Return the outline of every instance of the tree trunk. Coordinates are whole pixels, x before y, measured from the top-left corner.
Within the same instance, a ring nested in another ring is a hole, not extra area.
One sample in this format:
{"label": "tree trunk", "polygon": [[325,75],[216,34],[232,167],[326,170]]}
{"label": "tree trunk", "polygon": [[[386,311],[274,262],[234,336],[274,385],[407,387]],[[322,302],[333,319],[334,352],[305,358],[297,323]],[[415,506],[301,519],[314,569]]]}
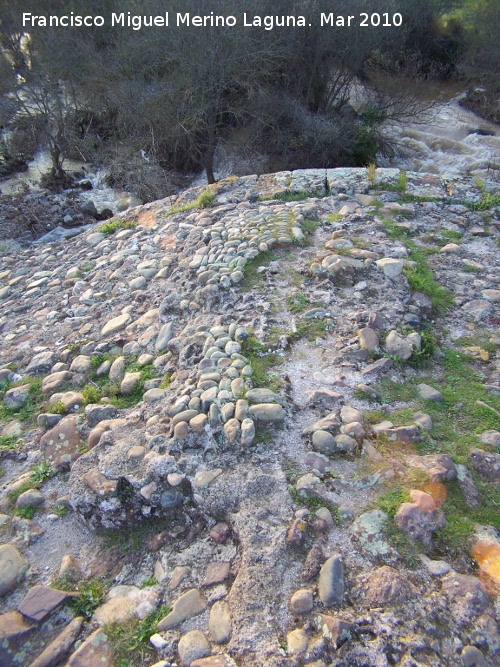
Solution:
{"label": "tree trunk", "polygon": [[51,159],[52,163],[51,176],[57,179],[61,179],[64,175],[64,171],[62,167],[63,159],[62,152],[57,144],[52,144],[50,150]]}
{"label": "tree trunk", "polygon": [[209,184],[214,184],[216,181],[213,169],[213,155],[209,155],[211,156],[207,156],[205,167],[207,178],[208,185]]}
{"label": "tree trunk", "polygon": [[214,164],[214,157],[217,144],[216,128],[217,116],[215,108],[211,110],[208,126],[208,138],[204,164],[206,171],[208,184],[214,184],[216,181],[213,168]]}

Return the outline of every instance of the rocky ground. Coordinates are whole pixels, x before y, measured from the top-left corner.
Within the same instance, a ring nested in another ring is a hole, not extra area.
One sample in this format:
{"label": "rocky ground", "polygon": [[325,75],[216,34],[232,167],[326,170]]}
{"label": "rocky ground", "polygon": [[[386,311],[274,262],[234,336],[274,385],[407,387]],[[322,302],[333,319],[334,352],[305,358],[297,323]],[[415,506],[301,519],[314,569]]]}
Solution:
{"label": "rocky ground", "polygon": [[[68,177],[72,187],[57,193],[44,189],[31,192],[27,183],[24,184],[24,191],[14,194],[2,193],[0,188],[0,252],[13,252],[38,240],[44,243],[55,243],[82,233],[82,228],[89,228],[97,221],[103,221],[112,217],[114,212],[110,207],[95,203],[100,197],[93,188],[92,181],[85,177],[85,173],[73,172],[73,177]],[[142,202],[125,191],[119,196],[113,204],[115,212],[123,211]]]}
{"label": "rocky ground", "polygon": [[210,188],[185,190],[179,197],[131,209],[68,240],[33,245],[0,256],[0,400],[0,599],[0,664],[13,665],[242,667],[259,666],[496,666],[500,660],[500,333],[500,216],[472,182],[443,183],[437,176],[388,170],[338,169],[301,171],[227,179]]}

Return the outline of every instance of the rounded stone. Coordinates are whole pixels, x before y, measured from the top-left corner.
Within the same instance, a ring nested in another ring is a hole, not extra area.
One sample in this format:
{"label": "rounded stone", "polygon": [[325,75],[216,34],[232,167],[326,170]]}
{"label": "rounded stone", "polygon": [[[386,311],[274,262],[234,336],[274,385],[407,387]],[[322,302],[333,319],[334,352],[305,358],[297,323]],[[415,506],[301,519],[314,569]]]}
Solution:
{"label": "rounded stone", "polygon": [[78,581],[82,578],[82,574],[78,560],[71,555],[67,554],[62,557],[60,566],[59,571],[59,577],[65,577],[71,581]]}
{"label": "rounded stone", "polygon": [[249,338],[249,334],[248,330],[244,327],[238,327],[235,332],[234,336],[237,341],[243,341],[248,339]]}
{"label": "rounded stone", "polygon": [[433,401],[437,402],[443,400],[443,395],[439,391],[432,387],[426,384],[422,383],[417,386],[418,391],[421,398],[425,400]]}
{"label": "rounded stone", "polygon": [[184,410],[173,416],[172,423],[174,427],[181,422],[188,422],[192,419],[198,415],[198,411],[194,410]]}
{"label": "rounded stone", "polygon": [[0,545],[0,597],[4,596],[12,591],[16,588],[22,577],[26,568],[26,561],[14,545],[8,544]]}
{"label": "rounded stone", "polygon": [[345,433],[338,433],[340,434],[335,436],[335,445],[338,451],[346,452],[349,454],[354,454],[358,445],[356,441],[349,435],[345,435]]}
{"label": "rounded stone", "polygon": [[144,457],[146,451],[145,447],[139,445],[135,445],[137,446],[134,446],[129,449],[127,454],[129,459],[134,460],[138,460]]}
{"label": "rounded stone", "polygon": [[486,662],[484,656],[480,650],[473,646],[467,645],[463,649],[460,655],[463,667],[485,667],[487,663]]}
{"label": "rounded stone", "polygon": [[357,409],[349,405],[346,405],[341,408],[340,415],[343,423],[348,424],[354,422],[362,422],[362,413]]}
{"label": "rounded stone", "polygon": [[287,645],[288,653],[292,655],[296,655],[306,653],[308,646],[308,638],[305,630],[301,629],[296,629],[288,633],[287,638]]}
{"label": "rounded stone", "polygon": [[227,603],[223,599],[215,602],[210,611],[208,627],[210,635],[213,641],[218,644],[222,644],[228,642],[231,636],[231,621],[229,607]]}
{"label": "rounded stone", "polygon": [[224,430],[227,437],[230,442],[235,442],[241,430],[240,423],[237,419],[232,418],[228,420],[228,421],[224,426]]}
{"label": "rounded stone", "polygon": [[181,493],[171,490],[167,490],[161,494],[160,498],[160,502],[161,506],[165,509],[171,509],[177,506],[182,503],[184,497]]}
{"label": "rounded stone", "polygon": [[184,421],[180,421],[182,422],[177,423],[174,428],[174,434],[179,440],[183,440],[187,437],[189,429],[188,423]]}
{"label": "rounded stone", "polygon": [[[22,423],[17,420],[13,420],[5,425],[1,433],[2,436],[10,436],[19,437],[22,433]],[[38,419],[37,422],[38,424]]]}
{"label": "rounded stone", "polygon": [[109,370],[109,378],[110,382],[114,383],[121,382],[124,375],[126,362],[123,356],[120,356],[113,362]]}
{"label": "rounded stone", "polygon": [[320,572],[318,586],[318,591],[320,599],[325,605],[329,606],[342,603],[344,594],[344,584],[343,565],[340,556],[333,556],[326,561],[322,567]]}
{"label": "rounded stone", "polygon": [[31,386],[27,384],[9,389],[5,394],[3,398],[3,402],[8,409],[12,409],[17,410],[28,398],[29,391]]}
{"label": "rounded stone", "polygon": [[180,485],[185,478],[185,475],[180,473],[171,473],[167,475],[167,480],[170,485],[174,487]]}
{"label": "rounded stone", "polygon": [[102,329],[101,334],[103,336],[107,336],[117,332],[123,329],[130,323],[132,319],[129,313],[125,313],[114,318],[110,320],[106,323]]}
{"label": "rounded stone", "polygon": [[225,346],[224,350],[226,354],[230,355],[234,353],[239,353],[241,350],[241,346],[238,342],[234,341],[228,341]]}
{"label": "rounded stone", "polygon": [[130,394],[135,391],[139,384],[141,377],[141,372],[129,372],[131,373],[126,373],[121,383],[120,390],[121,394]]}
{"label": "rounded stone", "polygon": [[395,278],[401,274],[403,269],[404,265],[402,261],[391,258],[383,258],[375,262],[378,268],[382,270],[385,276],[391,278]]}
{"label": "rounded stone", "polygon": [[250,410],[252,415],[257,421],[261,421],[265,423],[272,422],[279,422],[284,420],[285,412],[281,405],[273,404],[261,404],[259,405],[254,405]]}
{"label": "rounded stone", "polygon": [[147,391],[143,396],[144,402],[149,403],[153,403],[158,401],[164,398],[166,393],[163,389],[159,388],[154,388]]}
{"label": "rounded stone", "polygon": [[39,507],[43,505],[45,501],[45,498],[41,492],[36,489],[29,489],[23,493],[18,496],[16,503],[16,507],[26,507],[28,506]]}
{"label": "rounded stone", "polygon": [[129,286],[133,289],[141,289],[145,286],[147,281],[145,277],[144,276],[140,276],[138,277],[133,279],[129,282]]}
{"label": "rounded stone", "polygon": [[211,652],[211,648],[209,642],[201,631],[195,630],[187,633],[181,637],[178,646],[178,651],[181,662],[184,667],[189,667],[193,661],[202,658],[209,656]]}
{"label": "rounded stone", "polygon": [[78,355],[72,362],[70,367],[70,371],[77,373],[85,373],[90,369],[91,365],[91,357],[84,355]]}
{"label": "rounded stone", "polygon": [[313,448],[321,453],[326,454],[333,454],[336,450],[335,441],[333,436],[328,432],[323,430],[319,430],[314,432],[312,438],[312,442]]}
{"label": "rounded stone", "polygon": [[255,437],[255,426],[253,420],[249,418],[245,418],[241,424],[241,445],[246,446],[251,445]]}
{"label": "rounded stone", "polygon": [[291,611],[296,614],[301,614],[309,612],[313,607],[313,595],[311,590],[307,589],[300,589],[294,593],[291,598],[290,605]]}
{"label": "rounded stone", "polygon": [[248,407],[248,403],[246,400],[242,399],[238,399],[236,402],[235,411],[235,418],[242,422],[245,419]]}
{"label": "rounded stone", "polygon": [[201,413],[192,418],[189,422],[189,425],[193,431],[200,434],[203,433],[206,423],[207,425],[208,418],[205,414]]}
{"label": "rounded stone", "polygon": [[375,331],[371,327],[367,327],[360,330],[359,335],[360,345],[362,349],[365,349],[371,352],[376,351],[378,347],[378,337]]}
{"label": "rounded stone", "polygon": [[344,434],[354,439],[360,443],[362,442],[365,436],[365,432],[363,427],[361,423],[357,422],[353,422],[351,423],[345,424],[342,430]]}
{"label": "rounded stone", "polygon": [[407,361],[412,355],[413,351],[413,346],[411,340],[406,339],[393,329],[388,335],[385,342],[385,346],[388,353],[400,358]]}

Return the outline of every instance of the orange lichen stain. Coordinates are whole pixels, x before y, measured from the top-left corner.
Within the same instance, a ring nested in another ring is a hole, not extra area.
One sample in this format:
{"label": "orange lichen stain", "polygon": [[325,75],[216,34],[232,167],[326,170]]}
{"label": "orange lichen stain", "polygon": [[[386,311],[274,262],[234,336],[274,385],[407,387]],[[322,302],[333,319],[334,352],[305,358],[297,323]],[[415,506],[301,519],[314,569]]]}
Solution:
{"label": "orange lichen stain", "polygon": [[481,571],[488,575],[496,584],[500,585],[500,544],[488,541],[480,540],[474,546],[472,550],[472,555],[478,564]]}
{"label": "orange lichen stain", "polygon": [[424,484],[422,490],[432,496],[435,502],[436,507],[440,507],[444,502],[446,500],[447,492],[446,486],[440,481],[433,482],[429,481]]}
{"label": "orange lichen stain", "polygon": [[144,210],[140,212],[137,220],[138,224],[148,228],[150,228],[154,226],[156,222],[156,212],[149,210]]}
{"label": "orange lichen stain", "polygon": [[466,347],[462,348],[465,353],[472,357],[476,359],[480,359],[484,361],[489,361],[489,353],[485,350],[478,346],[474,346],[470,347]]}

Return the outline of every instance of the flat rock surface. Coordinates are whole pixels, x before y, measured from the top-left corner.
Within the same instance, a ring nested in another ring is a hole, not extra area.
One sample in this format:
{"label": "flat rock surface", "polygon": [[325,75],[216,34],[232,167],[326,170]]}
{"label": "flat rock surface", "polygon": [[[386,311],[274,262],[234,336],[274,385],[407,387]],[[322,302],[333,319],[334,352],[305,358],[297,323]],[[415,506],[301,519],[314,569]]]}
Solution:
{"label": "flat rock surface", "polygon": [[[476,184],[465,175],[446,188],[444,176],[391,169],[303,169],[223,179],[209,187],[192,187],[172,197],[123,211],[101,232],[99,223],[66,240],[59,232],[37,244],[0,255],[0,537],[0,593],[5,610],[0,627],[10,646],[0,643],[0,663],[46,667],[56,660],[71,667],[111,667],[117,660],[107,626],[116,622],[152,636],[144,638],[145,663],[199,667],[311,667],[391,664],[450,667],[482,660],[487,667],[498,665],[498,420],[500,413],[500,257],[498,213],[463,205],[464,198],[480,195]],[[80,621],[58,586],[77,589],[87,617]],[[130,649],[128,658],[139,665],[139,651]]]}

